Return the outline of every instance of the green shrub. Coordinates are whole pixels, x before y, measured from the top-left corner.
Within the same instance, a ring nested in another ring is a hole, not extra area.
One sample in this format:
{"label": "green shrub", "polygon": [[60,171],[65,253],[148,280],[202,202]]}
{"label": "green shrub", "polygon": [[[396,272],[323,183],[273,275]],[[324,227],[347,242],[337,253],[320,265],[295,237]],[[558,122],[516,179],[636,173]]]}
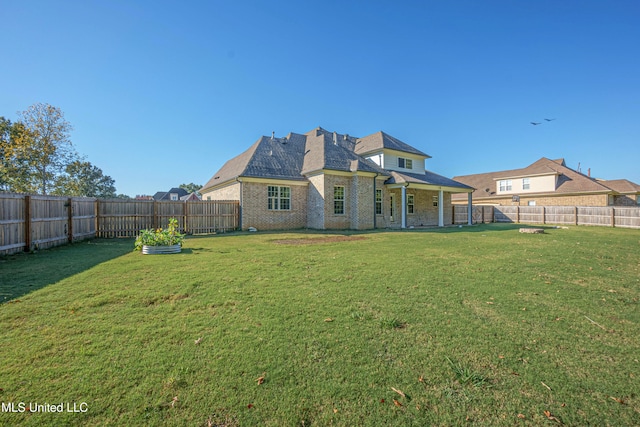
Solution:
{"label": "green shrub", "polygon": [[164,229],[160,228],[156,230],[142,230],[140,234],[136,239],[134,245],[136,250],[141,250],[143,246],[163,246],[182,245],[184,239],[184,235],[178,232],[178,222],[175,218],[171,218],[169,221],[168,227]]}

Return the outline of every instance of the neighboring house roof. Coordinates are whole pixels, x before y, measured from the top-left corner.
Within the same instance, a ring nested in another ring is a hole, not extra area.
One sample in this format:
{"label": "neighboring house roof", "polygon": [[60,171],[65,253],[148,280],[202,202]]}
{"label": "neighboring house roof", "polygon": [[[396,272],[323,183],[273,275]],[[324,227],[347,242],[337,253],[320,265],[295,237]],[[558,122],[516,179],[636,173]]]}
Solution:
{"label": "neighboring house roof", "polygon": [[355,152],[358,154],[364,154],[377,151],[381,151],[383,149],[389,149],[423,156],[430,158],[431,156],[383,132],[380,131],[371,135],[358,139],[356,143]]}
{"label": "neighboring house roof", "polygon": [[242,177],[251,177],[267,179],[304,180],[312,174],[328,170],[346,172],[361,172],[377,174],[386,177],[391,177],[392,182],[412,182],[421,184],[453,187],[469,191],[470,187],[428,171],[424,175],[389,172],[364,156],[365,154],[384,150],[393,150],[429,158],[428,155],[383,132],[378,132],[363,138],[359,138],[326,130],[319,127],[304,134],[291,133],[283,138],[263,136],[243,153],[225,163],[222,167],[203,187],[200,192],[224,184]]}
{"label": "neighboring house roof", "polygon": [[193,192],[189,194],[181,197],[180,198],[181,201],[197,201],[201,200],[200,196],[194,192]]}
{"label": "neighboring house roof", "polygon": [[153,199],[158,201],[165,200],[170,200],[171,193],[172,194],[177,194],[178,198],[179,199],[184,196],[188,195],[187,191],[181,188],[172,188],[167,192],[160,192],[160,191],[154,194]]}
{"label": "neighboring house roof", "polygon": [[618,193],[623,194],[635,194],[640,193],[640,185],[626,179],[619,179],[615,180],[596,180],[601,184],[609,188]]}
{"label": "neighboring house roof", "polygon": [[566,166],[564,159],[552,160],[544,157],[524,168],[494,172],[485,173],[454,177],[453,179],[463,183],[476,189],[472,194],[473,199],[502,198],[510,196],[505,194],[499,195],[496,194],[496,181],[504,179],[512,179],[548,175],[557,175],[557,181],[555,191],[545,193],[550,194],[602,193],[611,192],[611,188],[606,186],[601,182],[572,169]]}

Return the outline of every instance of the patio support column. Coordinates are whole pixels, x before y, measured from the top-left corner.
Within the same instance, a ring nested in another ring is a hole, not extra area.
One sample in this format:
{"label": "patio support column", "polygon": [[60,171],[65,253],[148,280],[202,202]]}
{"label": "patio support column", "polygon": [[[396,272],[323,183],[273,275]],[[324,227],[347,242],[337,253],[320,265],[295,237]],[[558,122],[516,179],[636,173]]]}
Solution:
{"label": "patio support column", "polygon": [[468,194],[468,225],[472,225],[473,216],[472,211],[472,194],[470,191]]}
{"label": "patio support column", "polygon": [[401,208],[402,212],[401,221],[401,228],[404,229],[406,228],[406,186],[402,186],[404,187],[401,187]]}
{"label": "patio support column", "polygon": [[441,188],[438,193],[438,224],[439,228],[444,226],[444,216],[443,195],[443,191]]}

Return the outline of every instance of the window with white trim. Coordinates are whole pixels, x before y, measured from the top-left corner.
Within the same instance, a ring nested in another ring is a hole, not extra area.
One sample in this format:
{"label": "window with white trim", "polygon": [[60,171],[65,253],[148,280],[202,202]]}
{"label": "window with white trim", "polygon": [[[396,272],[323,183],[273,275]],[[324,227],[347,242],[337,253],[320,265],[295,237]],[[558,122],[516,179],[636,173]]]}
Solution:
{"label": "window with white trim", "polygon": [[529,190],[530,188],[530,178],[523,178],[522,181],[522,189],[525,190]]}
{"label": "window with white trim", "polygon": [[508,191],[512,191],[512,180],[500,180],[499,183],[499,191],[502,192]]}
{"label": "window with white trim", "polygon": [[334,186],[334,214],[345,214],[345,186]]}
{"label": "window with white trim", "polygon": [[375,194],[375,211],[377,215],[381,215],[382,213],[382,202],[383,204],[382,197],[382,190],[380,189],[376,189]]}
{"label": "window with white trim", "polygon": [[434,207],[438,207],[439,201],[439,197],[437,196],[432,196],[432,203]]}
{"label": "window with white trim", "polygon": [[528,201],[528,206],[536,206],[536,202],[535,200],[532,200]]}
{"label": "window with white trim", "polygon": [[414,212],[414,195],[412,194],[407,194],[407,213],[409,214],[413,214]]}
{"label": "window with white trim", "polygon": [[290,210],[291,206],[291,192],[290,187],[278,186],[268,186],[268,210]]}
{"label": "window with white trim", "polygon": [[400,158],[399,156],[398,161],[398,167],[408,169],[412,169],[412,159],[404,158]]}

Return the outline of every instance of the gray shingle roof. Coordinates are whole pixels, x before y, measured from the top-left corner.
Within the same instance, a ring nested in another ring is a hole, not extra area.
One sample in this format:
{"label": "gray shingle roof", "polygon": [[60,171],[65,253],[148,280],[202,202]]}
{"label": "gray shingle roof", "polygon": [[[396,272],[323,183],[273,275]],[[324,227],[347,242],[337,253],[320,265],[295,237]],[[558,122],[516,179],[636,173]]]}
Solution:
{"label": "gray shingle roof", "polygon": [[321,128],[318,128],[306,134],[307,139],[304,163],[302,173],[305,174],[325,169],[350,172],[357,171],[371,172],[387,175],[389,174],[374,163],[356,154],[352,148],[355,144],[355,139],[347,136],[335,133],[331,133]]}
{"label": "gray shingle roof", "polygon": [[201,191],[241,177],[269,178],[295,180],[306,180],[305,175],[322,170],[330,170],[350,172],[358,171],[376,173],[385,176],[391,176],[390,180],[454,187],[464,189],[469,188],[460,183],[428,171],[424,175],[389,172],[361,155],[382,149],[390,149],[426,157],[430,156],[383,132],[378,132],[363,138],[359,138],[328,131],[319,127],[305,134],[290,133],[287,137],[281,138],[263,136],[243,153],[225,163],[221,169],[206,183]]}
{"label": "gray shingle roof", "polygon": [[429,171],[425,171],[425,174],[417,174],[392,171],[391,176],[384,184],[397,184],[410,183],[438,186],[443,186],[464,189],[472,189],[472,187]]}
{"label": "gray shingle roof", "polygon": [[422,156],[431,157],[427,154],[381,131],[380,131],[371,135],[358,139],[356,143],[355,150],[356,153],[362,155],[384,149],[390,149]]}

